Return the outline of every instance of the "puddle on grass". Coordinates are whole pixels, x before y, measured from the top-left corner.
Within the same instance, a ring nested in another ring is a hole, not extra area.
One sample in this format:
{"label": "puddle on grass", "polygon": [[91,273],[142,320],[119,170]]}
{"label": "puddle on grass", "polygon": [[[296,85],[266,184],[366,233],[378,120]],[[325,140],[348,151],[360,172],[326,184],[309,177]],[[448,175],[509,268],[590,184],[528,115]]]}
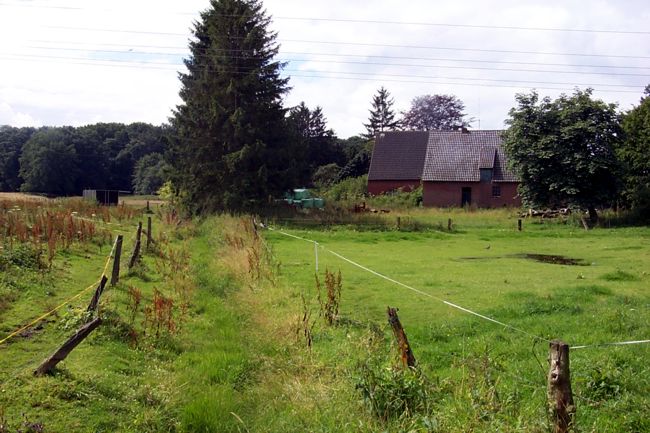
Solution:
{"label": "puddle on grass", "polygon": [[506,258],[522,258],[537,261],[543,263],[574,266],[590,266],[582,259],[572,258],[559,255],[540,254],[532,253],[522,253],[518,254],[514,254],[502,256],[471,257],[461,257],[460,260],[486,260]]}
{"label": "puddle on grass", "polygon": [[531,253],[521,254],[515,256],[532,260],[544,263],[564,265],[577,266],[588,266],[589,264],[582,259],[571,258],[569,257],[558,255],[537,254]]}

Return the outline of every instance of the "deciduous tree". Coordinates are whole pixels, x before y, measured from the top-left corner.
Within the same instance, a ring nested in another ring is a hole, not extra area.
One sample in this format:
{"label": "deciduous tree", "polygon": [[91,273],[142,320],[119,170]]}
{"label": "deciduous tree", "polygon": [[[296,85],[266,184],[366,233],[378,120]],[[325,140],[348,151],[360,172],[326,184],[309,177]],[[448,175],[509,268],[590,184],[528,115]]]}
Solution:
{"label": "deciduous tree", "polygon": [[570,97],[563,94],[554,101],[547,97],[540,100],[536,92],[516,95],[518,106],[511,109],[507,123],[509,127],[505,134],[504,145],[511,167],[521,180],[519,191],[525,203],[530,206],[571,206],[588,210],[592,221],[597,219],[596,206],[610,204],[616,197],[619,185],[619,165],[613,149],[621,137],[620,118],[615,105],[592,99],[592,89],[582,91],[577,89]]}
{"label": "deciduous tree", "polygon": [[625,195],[630,204],[635,208],[647,214],[650,209],[650,84],[645,91],[645,95],[637,106],[624,115],[622,125],[625,137],[616,151],[624,166]]}
{"label": "deciduous tree", "polygon": [[452,95],[424,95],[416,97],[412,100],[410,109],[403,114],[402,124],[405,129],[421,131],[434,130],[450,130],[456,127],[461,127],[469,126],[469,122],[464,119],[465,115],[463,112],[465,108],[463,101]]}

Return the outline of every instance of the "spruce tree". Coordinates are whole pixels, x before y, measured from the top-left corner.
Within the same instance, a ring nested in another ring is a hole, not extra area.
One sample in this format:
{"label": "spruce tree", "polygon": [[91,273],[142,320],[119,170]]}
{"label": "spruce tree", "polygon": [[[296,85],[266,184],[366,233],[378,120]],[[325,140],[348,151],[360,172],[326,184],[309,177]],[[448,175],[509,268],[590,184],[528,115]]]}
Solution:
{"label": "spruce tree", "polygon": [[382,86],[373,97],[372,107],[370,110],[370,115],[368,123],[363,125],[367,128],[367,133],[363,135],[368,139],[374,139],[375,135],[380,132],[394,130],[399,128],[399,121],[395,119],[395,114],[392,108],[394,101],[390,96],[390,92]]}
{"label": "spruce tree", "polygon": [[292,146],[285,129],[285,110],[282,105],[282,97],[288,91],[287,80],[279,75],[284,64],[273,60],[278,52],[275,33],[268,31],[269,19],[259,0],[211,0],[209,9],[201,13],[201,18],[195,25],[189,47],[192,55],[185,62],[188,72],[180,74],[182,104],[175,109],[172,125],[175,132],[167,158],[173,168],[172,181],[183,202],[192,213],[250,209],[264,203],[270,195],[279,193],[292,184]]}

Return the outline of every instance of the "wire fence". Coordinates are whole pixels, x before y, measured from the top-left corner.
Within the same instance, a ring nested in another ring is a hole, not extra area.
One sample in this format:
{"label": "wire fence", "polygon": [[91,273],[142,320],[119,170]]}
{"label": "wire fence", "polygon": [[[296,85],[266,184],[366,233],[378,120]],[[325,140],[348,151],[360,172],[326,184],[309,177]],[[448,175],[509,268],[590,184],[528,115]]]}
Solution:
{"label": "wire fence", "polygon": [[[269,230],[291,238],[314,244],[315,248],[315,254],[316,270],[318,270],[318,248],[366,272],[397,285],[407,289],[417,294],[433,299],[450,307],[479,318],[483,320],[503,326],[503,327],[527,336],[535,340],[551,343],[551,341],[520,328],[480,313],[460,305],[441,298],[411,286],[380,273],[334,251],[327,248],[322,244],[314,240],[292,234],[285,231],[268,227]],[[579,345],[570,345],[571,349],[582,349],[604,347],[626,346],[650,343],[650,339],[644,339],[640,340],[632,340]]]}

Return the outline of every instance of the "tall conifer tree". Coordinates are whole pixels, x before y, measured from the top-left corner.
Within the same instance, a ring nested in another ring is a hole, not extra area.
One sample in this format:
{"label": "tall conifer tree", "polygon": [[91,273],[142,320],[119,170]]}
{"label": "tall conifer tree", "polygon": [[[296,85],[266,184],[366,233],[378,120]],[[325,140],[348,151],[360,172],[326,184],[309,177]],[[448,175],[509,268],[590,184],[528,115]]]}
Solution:
{"label": "tall conifer tree", "polygon": [[387,89],[382,86],[373,98],[372,106],[368,123],[363,125],[367,128],[367,132],[363,137],[370,139],[374,139],[376,134],[380,132],[398,129],[400,125],[398,120],[395,119],[395,114],[392,108],[394,101]]}
{"label": "tall conifer tree", "polygon": [[188,44],[192,55],[185,62],[188,72],[180,74],[182,104],[175,110],[172,122],[175,134],[168,157],[173,169],[173,182],[187,208],[194,213],[244,209],[250,209],[264,202],[270,194],[277,194],[292,184],[291,141],[287,138],[282,97],[288,91],[287,80],[279,75],[284,64],[273,60],[278,52],[275,33],[268,31],[269,19],[259,0],[211,0],[209,8],[202,13],[193,30],[194,39]]}

